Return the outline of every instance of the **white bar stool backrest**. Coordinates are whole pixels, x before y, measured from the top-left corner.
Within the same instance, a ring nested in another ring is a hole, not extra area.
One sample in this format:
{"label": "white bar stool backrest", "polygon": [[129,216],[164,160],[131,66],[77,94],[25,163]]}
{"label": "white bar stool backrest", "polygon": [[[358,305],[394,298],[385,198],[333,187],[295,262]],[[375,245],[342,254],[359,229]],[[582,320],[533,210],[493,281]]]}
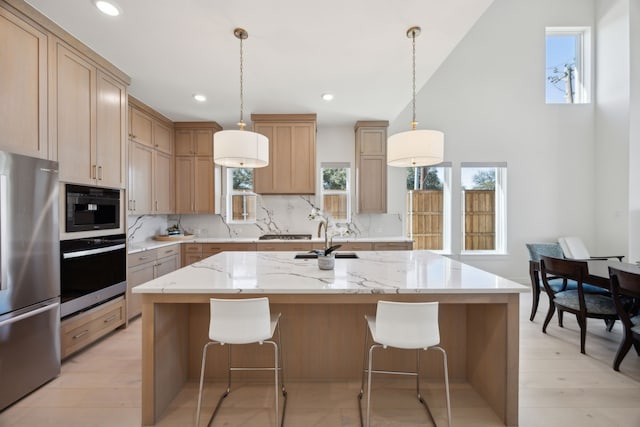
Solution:
{"label": "white bar stool backrest", "polygon": [[381,345],[407,349],[423,349],[440,344],[438,316],[438,302],[414,303],[407,303],[384,301],[378,301],[376,314],[375,329],[373,339]]}
{"label": "white bar stool backrest", "polygon": [[216,341],[227,344],[244,344],[260,342],[270,339],[272,335],[270,312],[268,298],[237,299],[210,299],[210,316],[209,337],[212,341]]}

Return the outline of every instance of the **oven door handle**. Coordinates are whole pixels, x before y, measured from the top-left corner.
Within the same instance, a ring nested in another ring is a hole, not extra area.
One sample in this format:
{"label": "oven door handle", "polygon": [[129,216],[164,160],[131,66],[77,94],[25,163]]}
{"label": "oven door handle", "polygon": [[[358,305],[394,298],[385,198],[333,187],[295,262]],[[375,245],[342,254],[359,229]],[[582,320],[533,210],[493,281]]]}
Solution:
{"label": "oven door handle", "polygon": [[125,248],[125,244],[124,243],[111,246],[100,248],[86,250],[73,252],[67,252],[62,254],[63,259],[69,259],[98,254],[110,252]]}

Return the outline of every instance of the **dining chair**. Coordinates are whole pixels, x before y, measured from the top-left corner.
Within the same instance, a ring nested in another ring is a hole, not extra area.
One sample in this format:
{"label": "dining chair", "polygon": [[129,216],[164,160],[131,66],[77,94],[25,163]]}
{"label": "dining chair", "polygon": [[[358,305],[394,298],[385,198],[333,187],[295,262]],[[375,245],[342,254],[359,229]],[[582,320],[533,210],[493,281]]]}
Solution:
{"label": "dining chair", "polygon": [[[443,355],[443,362],[448,426],[451,426],[451,414],[448,372],[446,351],[439,346],[440,340],[438,316],[438,302],[414,303],[408,303],[385,301],[378,301],[376,315],[372,316],[365,315],[368,327],[365,331],[365,341],[361,387],[358,397],[361,426],[370,427],[372,374],[383,374],[416,376],[416,388],[417,398],[426,410],[432,422],[436,425],[433,415],[420,390],[420,352],[424,350],[435,349],[440,351]],[[386,349],[390,347],[416,351],[416,372],[384,371],[373,369],[373,357],[375,349]],[[364,394],[365,374],[367,379],[367,398],[366,425],[363,421],[362,406],[362,399]],[[372,342],[368,348],[370,334]]]}
{"label": "dining chair", "polygon": [[[530,258],[529,263],[529,272],[531,281],[532,297],[532,304],[530,317],[530,321],[534,320],[538,308],[540,295],[544,291],[544,287],[540,279],[540,267],[539,262],[541,256],[547,256],[557,258],[565,258],[561,247],[558,242],[553,242],[549,243],[526,243]],[[548,281],[551,288],[554,292],[559,292],[567,290],[577,290],[577,285],[575,281],[557,277],[549,277]],[[607,294],[608,290],[588,284],[583,284],[583,288],[586,293]]]}
{"label": "dining chair", "polygon": [[[549,298],[549,309],[541,330],[546,334],[547,327],[557,308],[558,312],[559,327],[563,327],[563,315],[565,311],[575,314],[580,330],[580,343],[581,353],[585,354],[585,345],[587,325],[587,318],[593,318],[604,319],[610,329],[618,318],[617,312],[612,298],[606,295],[585,293],[583,288],[584,280],[588,275],[588,265],[586,261],[579,261],[541,256],[540,267],[543,285]],[[555,293],[548,280],[552,277],[558,277],[576,282],[577,290],[567,290]]]}
{"label": "dining chair", "polygon": [[637,353],[640,357],[640,274],[623,271],[610,266],[609,271],[611,282],[611,289],[613,298],[617,311],[619,317],[623,326],[623,339],[614,358],[613,367],[614,371],[619,371],[620,364],[630,349],[633,344]]}
{"label": "dining chair", "polygon": [[[275,395],[275,426],[284,426],[287,394],[284,383],[282,356],[282,343],[280,331],[280,313],[271,314],[268,297],[261,298],[235,299],[210,299],[210,312],[209,341],[203,346],[203,351],[198,399],[196,417],[196,427],[199,426],[200,418],[207,350],[211,345],[227,345],[228,350],[227,361],[227,372],[228,380],[226,389],[219,399],[208,424],[210,425],[217,413],[223,401],[231,393],[231,371],[247,371],[270,370],[274,371]],[[262,345],[266,343],[274,346],[274,367],[231,367],[231,345],[252,344],[257,344]],[[281,391],[284,399],[281,420],[279,416],[279,395]],[[278,336],[277,343],[273,339],[276,329]]]}

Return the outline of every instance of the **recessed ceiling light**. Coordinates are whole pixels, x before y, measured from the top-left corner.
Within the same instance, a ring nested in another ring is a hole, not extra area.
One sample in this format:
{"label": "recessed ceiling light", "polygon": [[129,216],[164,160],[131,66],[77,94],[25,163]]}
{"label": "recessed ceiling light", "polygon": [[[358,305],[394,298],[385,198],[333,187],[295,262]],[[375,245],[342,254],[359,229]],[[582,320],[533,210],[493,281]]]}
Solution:
{"label": "recessed ceiling light", "polygon": [[103,13],[109,16],[117,16],[121,14],[121,10],[119,6],[115,3],[111,1],[99,0],[95,0],[94,3],[97,8]]}
{"label": "recessed ceiling light", "polygon": [[196,101],[201,102],[203,102],[207,99],[205,95],[201,94],[194,94],[193,97]]}
{"label": "recessed ceiling light", "polygon": [[330,101],[333,100],[334,96],[334,95],[330,93],[326,93],[322,95],[322,99],[326,101]]}

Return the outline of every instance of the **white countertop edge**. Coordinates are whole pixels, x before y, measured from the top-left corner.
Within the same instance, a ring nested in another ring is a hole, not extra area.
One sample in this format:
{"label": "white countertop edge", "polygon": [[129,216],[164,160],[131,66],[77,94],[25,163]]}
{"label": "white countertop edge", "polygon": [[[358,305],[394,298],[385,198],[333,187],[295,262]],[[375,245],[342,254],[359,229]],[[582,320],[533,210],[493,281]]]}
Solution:
{"label": "white countertop edge", "polygon": [[373,294],[396,295],[414,295],[419,294],[440,295],[451,295],[498,294],[527,293],[531,290],[523,285],[523,288],[479,289],[475,290],[465,289],[417,289],[413,290],[401,289],[395,289],[383,290],[378,288],[357,290],[351,289],[310,289],[306,290],[300,289],[229,289],[183,288],[167,288],[155,289],[135,287],[132,292],[138,294],[169,294],[173,295],[200,294],[218,295],[219,294],[245,294],[249,295],[260,294],[279,294],[314,295],[362,295]]}
{"label": "white countertop edge", "polygon": [[[296,240],[284,239],[280,239],[260,240],[256,237],[248,238],[214,238],[204,238],[187,239],[168,241],[148,240],[140,242],[129,243],[128,248],[128,254],[133,254],[175,244],[190,243],[284,243],[303,243],[305,242],[318,243],[324,242],[324,239],[318,238]],[[361,243],[379,242],[386,243],[390,242],[407,243],[413,242],[413,240],[406,237],[365,237],[361,238],[333,238],[333,244],[348,243]]]}

